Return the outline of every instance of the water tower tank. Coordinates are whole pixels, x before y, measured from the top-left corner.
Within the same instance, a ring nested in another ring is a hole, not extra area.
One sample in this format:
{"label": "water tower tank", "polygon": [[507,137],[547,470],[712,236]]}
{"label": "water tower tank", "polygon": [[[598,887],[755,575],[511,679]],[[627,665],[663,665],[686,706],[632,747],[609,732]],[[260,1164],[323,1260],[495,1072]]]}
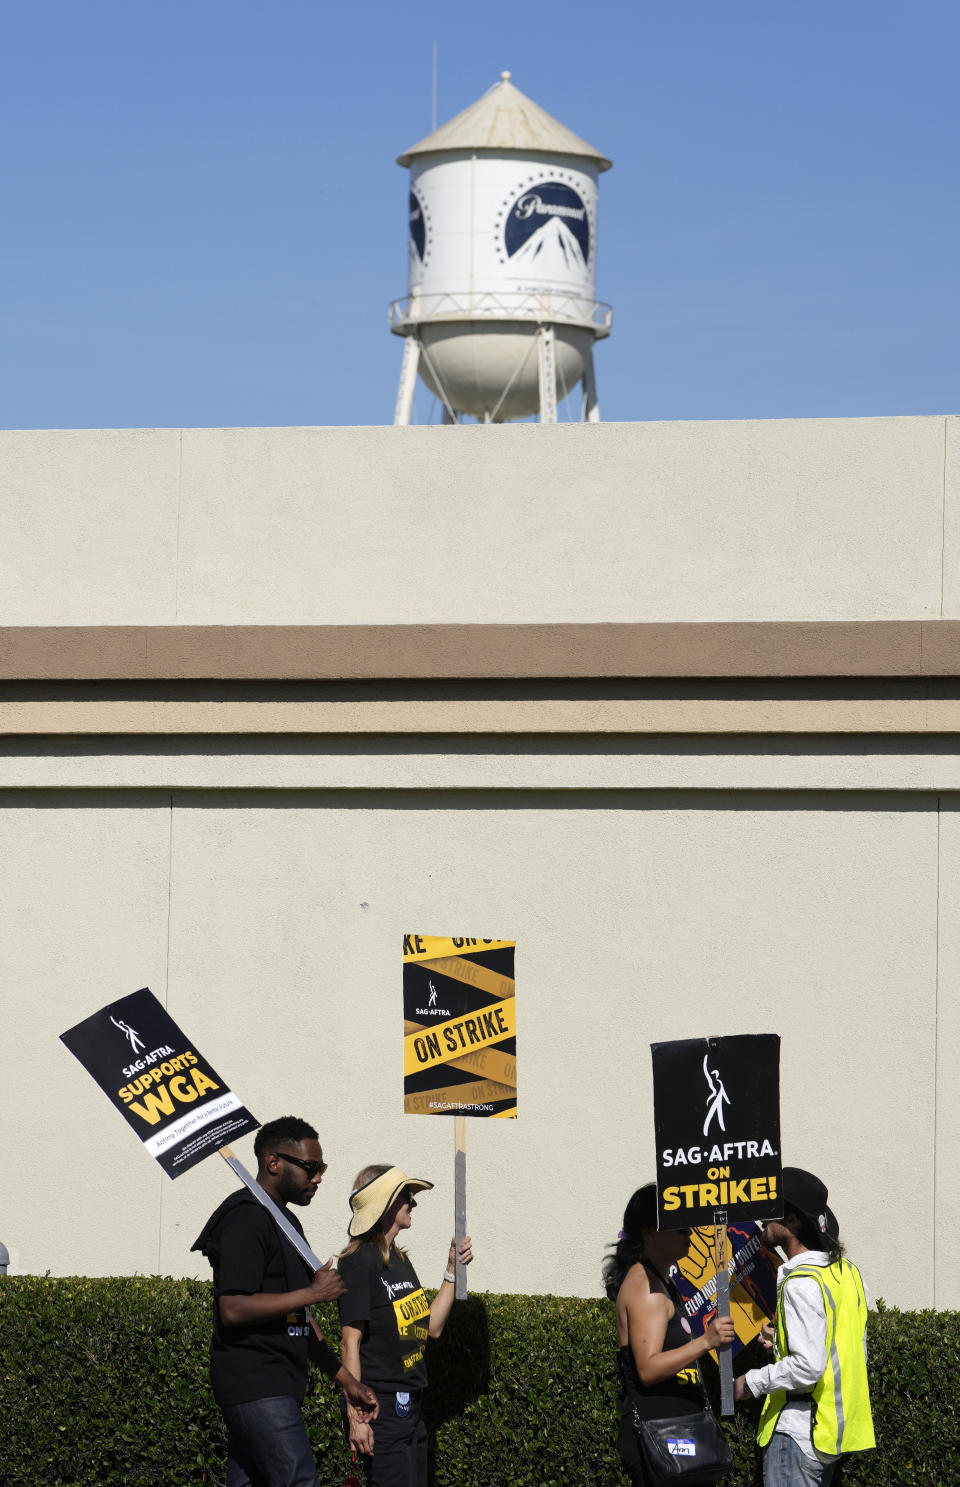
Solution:
{"label": "water tower tank", "polygon": [[391,330],[406,338],[395,423],[409,423],[417,373],[443,405],[447,423],[467,414],[489,423],[539,414],[543,421],[556,421],[558,401],[582,385],[584,418],[599,418],[593,370],[593,342],[609,334],[612,311],[595,300],[598,175],[612,163],[519,91],[506,73],[481,99],[400,156],[397,163],[410,169],[409,281],[407,297],[390,306]]}

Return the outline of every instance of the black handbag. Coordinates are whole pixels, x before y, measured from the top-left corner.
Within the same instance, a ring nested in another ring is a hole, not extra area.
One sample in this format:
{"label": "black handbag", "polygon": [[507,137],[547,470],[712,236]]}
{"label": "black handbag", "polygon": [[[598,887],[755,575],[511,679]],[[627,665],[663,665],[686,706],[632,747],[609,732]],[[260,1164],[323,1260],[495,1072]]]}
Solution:
{"label": "black handbag", "polygon": [[[733,1469],[733,1455],[706,1398],[699,1360],[696,1366],[705,1405],[694,1413],[664,1418],[644,1418],[634,1402],[632,1409],[632,1428],[636,1437],[645,1472],[652,1487],[666,1487],[674,1482],[680,1487],[699,1487],[719,1481]],[[664,1282],[666,1294],[673,1302],[676,1314],[682,1316],[680,1296],[670,1280],[659,1277]],[[622,1388],[629,1398],[628,1380],[618,1356],[617,1366]]]}
{"label": "black handbag", "polygon": [[731,1450],[712,1412],[707,1408],[695,1413],[667,1419],[643,1419],[634,1407],[633,1428],[637,1436],[644,1465],[652,1483],[657,1485],[675,1483],[683,1487],[694,1487],[719,1481],[733,1469],[733,1459]]}

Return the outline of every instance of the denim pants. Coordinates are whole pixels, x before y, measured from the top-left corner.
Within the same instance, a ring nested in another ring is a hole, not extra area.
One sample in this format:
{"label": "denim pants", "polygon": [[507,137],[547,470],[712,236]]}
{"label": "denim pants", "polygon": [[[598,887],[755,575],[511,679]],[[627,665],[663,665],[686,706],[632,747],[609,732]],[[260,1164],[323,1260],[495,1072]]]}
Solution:
{"label": "denim pants", "polygon": [[277,1396],[224,1407],[222,1411],[228,1434],[227,1487],[318,1487],[316,1466],[298,1401],[291,1396]]}
{"label": "denim pants", "polygon": [[763,1452],[763,1487],[829,1487],[835,1471],[835,1462],[824,1464],[807,1456],[792,1437],[782,1432],[775,1431]]}

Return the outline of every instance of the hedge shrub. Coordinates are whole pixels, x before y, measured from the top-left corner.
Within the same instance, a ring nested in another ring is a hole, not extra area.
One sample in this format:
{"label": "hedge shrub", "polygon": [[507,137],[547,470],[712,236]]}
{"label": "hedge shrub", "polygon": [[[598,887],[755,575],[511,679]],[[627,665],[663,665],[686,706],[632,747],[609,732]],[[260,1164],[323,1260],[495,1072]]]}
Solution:
{"label": "hedge shrub", "polygon": [[[0,1278],[0,1484],[14,1487],[223,1487],[225,1453],[223,1431],[207,1382],[210,1283],[149,1277],[129,1279]],[[612,1361],[615,1335],[612,1305],[601,1300],[483,1295],[456,1305],[442,1341],[432,1345],[428,1422],[434,1449],[434,1487],[624,1487],[617,1460]],[[881,1307],[870,1316],[870,1368],[879,1449],[848,1460],[836,1480],[850,1487],[960,1484],[960,1313],[903,1313]],[[341,1487],[349,1468],[334,1390],[319,1377],[304,1410],[325,1486]],[[754,1444],[756,1403],[727,1426],[738,1463],[729,1487],[760,1487]],[[337,1337],[335,1307],[320,1308],[320,1321]]]}

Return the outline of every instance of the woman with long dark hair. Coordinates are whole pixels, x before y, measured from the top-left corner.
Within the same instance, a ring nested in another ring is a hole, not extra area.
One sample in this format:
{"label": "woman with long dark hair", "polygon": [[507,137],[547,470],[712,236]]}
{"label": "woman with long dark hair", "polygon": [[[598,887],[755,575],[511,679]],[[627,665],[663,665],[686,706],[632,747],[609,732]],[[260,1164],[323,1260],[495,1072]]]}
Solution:
{"label": "woman with long dark hair", "polygon": [[656,1186],[651,1183],[637,1190],[627,1204],[618,1241],[604,1262],[603,1277],[607,1295],[616,1302],[618,1345],[617,1361],[618,1405],[620,1412],[619,1446],[622,1463],[634,1487],[648,1487],[633,1421],[641,1419],[667,1419],[704,1410],[706,1399],[698,1365],[704,1353],[734,1339],[734,1324],[729,1318],[712,1320],[701,1337],[694,1337],[668,1273],[688,1250],[690,1229],[657,1230]]}
{"label": "woman with long dark hair", "polygon": [[467,1265],[473,1258],[469,1235],[462,1242],[458,1253],[454,1240],[448,1248],[443,1280],[433,1301],[428,1303],[410,1259],[396,1242],[399,1234],[410,1227],[416,1193],[433,1188],[429,1181],[410,1178],[398,1167],[375,1163],[359,1172],[351,1197],[350,1242],[339,1258],[339,1273],[346,1289],[340,1299],[341,1347],[344,1363],[375,1392],[380,1408],[376,1421],[347,1402],[346,1420],[349,1443],[363,1461],[369,1487],[427,1487],[427,1432],[421,1416],[421,1398],[427,1383],[426,1341],[441,1336],[453,1304],[456,1259]]}

